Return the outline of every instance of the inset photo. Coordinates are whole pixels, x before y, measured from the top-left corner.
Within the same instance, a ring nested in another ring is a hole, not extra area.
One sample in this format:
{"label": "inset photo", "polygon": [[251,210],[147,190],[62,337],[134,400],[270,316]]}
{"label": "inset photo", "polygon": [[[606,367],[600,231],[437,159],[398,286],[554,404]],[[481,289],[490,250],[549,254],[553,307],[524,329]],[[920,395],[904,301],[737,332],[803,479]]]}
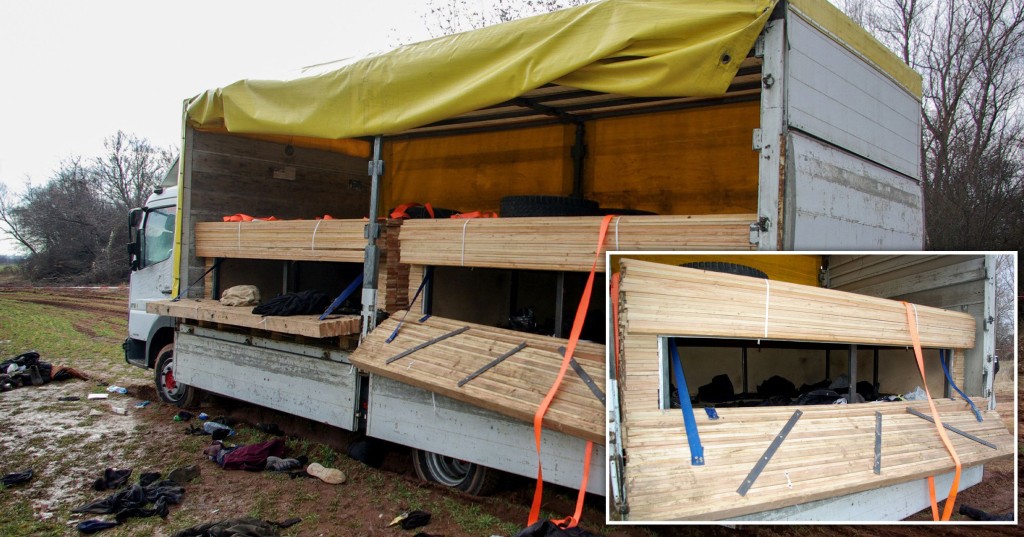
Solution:
{"label": "inset photo", "polygon": [[723,521],[731,523],[796,522],[872,523],[982,520],[1015,523],[1017,430],[1017,253],[927,254],[661,254],[609,253],[608,523],[665,523]]}

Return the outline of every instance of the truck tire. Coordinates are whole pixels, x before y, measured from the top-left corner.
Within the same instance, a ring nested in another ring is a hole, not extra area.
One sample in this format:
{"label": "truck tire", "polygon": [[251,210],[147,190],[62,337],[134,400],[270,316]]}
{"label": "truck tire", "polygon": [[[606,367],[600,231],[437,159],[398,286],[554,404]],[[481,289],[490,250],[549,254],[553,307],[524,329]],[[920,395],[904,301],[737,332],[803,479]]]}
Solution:
{"label": "truck tire", "polygon": [[474,496],[485,496],[493,492],[497,487],[501,478],[501,472],[476,464],[418,449],[413,449],[413,464],[415,472],[420,479],[458,489]]}
{"label": "truck tire", "polygon": [[600,215],[599,205],[596,201],[579,198],[552,196],[507,196],[500,199],[500,217],[531,217],[554,216],[595,216]]}
{"label": "truck tire", "polygon": [[724,262],[692,262],[679,265],[683,267],[722,273],[753,277],[764,279],[769,279],[766,273],[758,269],[743,265]]}
{"label": "truck tire", "polygon": [[186,408],[194,406],[198,399],[198,390],[191,386],[175,381],[173,369],[174,344],[170,343],[161,348],[157,355],[154,380],[157,392],[162,401],[175,405],[181,408]]}

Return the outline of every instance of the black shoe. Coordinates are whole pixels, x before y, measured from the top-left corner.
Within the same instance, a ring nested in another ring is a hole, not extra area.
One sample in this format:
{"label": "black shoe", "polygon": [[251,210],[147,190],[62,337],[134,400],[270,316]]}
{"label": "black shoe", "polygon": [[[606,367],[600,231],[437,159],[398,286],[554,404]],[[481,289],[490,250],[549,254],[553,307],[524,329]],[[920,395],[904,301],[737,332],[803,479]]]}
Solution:
{"label": "black shoe", "polygon": [[44,381],[39,371],[38,366],[33,365],[29,369],[29,374],[33,385],[38,386],[43,385]]}

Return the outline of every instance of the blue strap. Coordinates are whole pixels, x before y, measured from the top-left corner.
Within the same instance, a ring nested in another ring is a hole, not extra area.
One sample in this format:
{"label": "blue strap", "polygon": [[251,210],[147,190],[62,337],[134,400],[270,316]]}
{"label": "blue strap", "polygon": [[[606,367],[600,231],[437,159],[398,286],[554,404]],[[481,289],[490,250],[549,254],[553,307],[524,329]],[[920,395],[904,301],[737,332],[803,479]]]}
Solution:
{"label": "blue strap", "polygon": [[356,289],[363,283],[363,275],[361,272],[355,280],[346,287],[340,295],[336,298],[319,318],[321,321],[325,319],[338,307],[353,294]]}
{"label": "blue strap", "polygon": [[716,420],[720,418],[719,417],[715,408],[711,407],[705,407],[706,415],[707,413],[708,418],[712,420]]}
{"label": "blue strap", "polygon": [[951,376],[946,363],[947,350],[941,349],[939,351],[940,362],[946,378],[955,391],[961,395],[970,406],[978,422],[983,422],[983,418],[980,411],[969,397],[956,385]]}
{"label": "blue strap", "polygon": [[691,455],[691,463],[695,466],[704,465],[703,447],[701,444],[685,379],[675,340],[674,338],[669,338],[669,345],[672,361],[673,372],[676,379],[678,395],[683,416],[687,439]]}
{"label": "blue strap", "polygon": [[[433,270],[426,270],[422,281],[409,304],[410,309],[416,301],[433,274]],[[396,326],[394,330],[385,341],[386,344],[390,344],[397,336],[401,327],[403,324],[405,319],[409,312],[408,308],[403,315],[402,318]],[[429,314],[420,319],[421,323],[431,316]]]}

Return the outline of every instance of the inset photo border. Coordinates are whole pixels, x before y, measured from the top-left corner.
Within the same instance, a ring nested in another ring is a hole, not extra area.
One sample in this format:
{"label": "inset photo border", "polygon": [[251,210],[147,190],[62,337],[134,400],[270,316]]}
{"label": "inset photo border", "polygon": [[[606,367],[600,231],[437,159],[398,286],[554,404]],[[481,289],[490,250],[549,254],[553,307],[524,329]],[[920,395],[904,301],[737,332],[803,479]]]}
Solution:
{"label": "inset photo border", "polygon": [[908,253],[831,252],[813,253],[608,252],[608,338],[607,523],[616,524],[935,523],[1015,524],[1018,483],[1018,261],[1016,252]]}

